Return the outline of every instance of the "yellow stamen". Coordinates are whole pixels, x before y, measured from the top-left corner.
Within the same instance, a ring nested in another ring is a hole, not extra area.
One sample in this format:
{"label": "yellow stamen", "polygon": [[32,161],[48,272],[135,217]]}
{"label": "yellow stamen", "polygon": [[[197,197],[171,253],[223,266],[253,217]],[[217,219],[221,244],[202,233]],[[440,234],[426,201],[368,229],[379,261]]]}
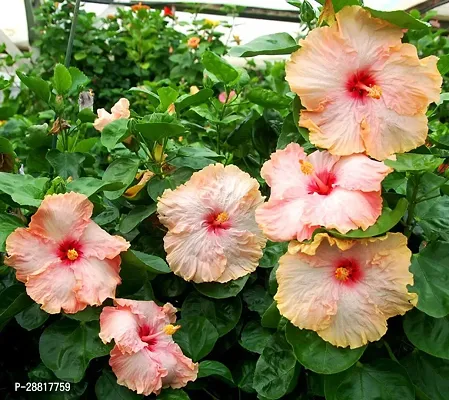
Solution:
{"label": "yellow stamen", "polygon": [[220,212],[215,219],[216,222],[219,223],[223,223],[229,220],[229,217],[227,213],[225,212]]}
{"label": "yellow stamen", "polygon": [[342,281],[346,281],[349,277],[350,273],[348,269],[344,267],[340,267],[335,270],[335,276],[338,280]]}
{"label": "yellow stamen", "polygon": [[67,252],[67,258],[72,261],[76,260],[78,257],[78,252],[74,249],[69,249]]}
{"label": "yellow stamen", "polygon": [[176,331],[180,329],[181,327],[180,325],[176,325],[168,324],[163,329],[164,332],[169,335],[173,335]]}
{"label": "yellow stamen", "polygon": [[373,85],[368,91],[368,96],[375,99],[380,99],[380,98],[382,94],[382,90],[379,86],[375,85]]}
{"label": "yellow stamen", "polygon": [[313,174],[314,170],[313,166],[310,162],[302,160],[299,160],[299,161],[301,168],[302,173],[306,175],[310,175]]}

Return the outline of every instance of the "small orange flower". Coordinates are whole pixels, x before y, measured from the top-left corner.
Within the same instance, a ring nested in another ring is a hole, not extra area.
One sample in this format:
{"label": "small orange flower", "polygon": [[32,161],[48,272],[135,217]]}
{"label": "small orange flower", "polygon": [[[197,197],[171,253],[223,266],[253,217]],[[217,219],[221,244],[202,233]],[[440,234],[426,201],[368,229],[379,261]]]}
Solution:
{"label": "small orange flower", "polygon": [[242,44],[241,43],[241,39],[239,35],[233,35],[234,42],[238,45]]}
{"label": "small orange flower", "polygon": [[110,13],[107,17],[107,19],[111,20],[115,20],[116,19],[115,15],[111,14]]}
{"label": "small orange flower", "polygon": [[136,12],[143,9],[148,10],[150,10],[150,7],[146,5],[142,5],[142,4],[140,1],[139,3],[132,6],[131,7],[132,11],[134,11]]}
{"label": "small orange flower", "polygon": [[192,37],[188,39],[187,44],[190,48],[194,49],[198,48],[199,45],[201,40],[197,37]]}

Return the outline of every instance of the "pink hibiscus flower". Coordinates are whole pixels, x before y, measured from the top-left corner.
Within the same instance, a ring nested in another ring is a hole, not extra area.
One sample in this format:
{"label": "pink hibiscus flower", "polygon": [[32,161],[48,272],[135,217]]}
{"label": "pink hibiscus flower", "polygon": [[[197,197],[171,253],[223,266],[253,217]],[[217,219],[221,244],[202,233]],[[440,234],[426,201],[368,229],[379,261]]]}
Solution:
{"label": "pink hibiscus flower", "polygon": [[269,201],[260,206],[256,212],[256,220],[266,236],[272,241],[287,241],[293,239],[301,241],[311,238],[314,230],[322,226],[328,229],[336,229],[342,233],[346,233],[350,230],[360,228],[364,230],[375,223],[382,211],[381,182],[391,170],[381,162],[375,161],[361,154],[344,157],[334,156],[327,152],[316,151],[307,156],[302,147],[295,143],[291,143],[283,150],[277,150],[262,167],[261,174],[271,188],[271,195]]}
{"label": "pink hibiscus flower", "polygon": [[198,373],[198,364],[183,355],[182,350],[173,340],[171,335],[181,327],[172,325],[176,320],[176,310],[169,302],[162,307],[157,306],[153,301],[137,301],[121,299],[115,299],[115,307],[105,307],[100,316],[100,337],[104,343],[110,342],[114,338],[115,346],[111,352],[111,357],[109,363],[118,379],[117,383],[135,391],[139,394],[149,395],[153,393],[158,394],[162,388],[170,387],[176,389],[183,387],[190,381],[194,381]]}
{"label": "pink hibiscus flower", "polygon": [[164,242],[168,263],[173,272],[188,281],[192,280],[197,283],[214,281],[222,283],[247,275],[255,270],[266,242],[255,220],[255,208],[263,202],[257,181],[235,166],[229,165],[225,167],[221,164],[207,166],[202,170],[193,174],[190,180],[173,191],[167,189],[159,200],[158,205],[159,219],[168,229]]}
{"label": "pink hibiscus flower", "polygon": [[126,119],[130,117],[130,113],[129,109],[130,105],[129,101],[125,98],[121,98],[111,109],[112,115],[104,109],[98,109],[97,112],[98,117],[93,124],[94,128],[101,132],[107,124],[113,121],[120,119]]}
{"label": "pink hibiscus flower", "polygon": [[18,228],[6,239],[6,250],[9,255],[4,262],[16,270],[16,279],[25,283],[27,293],[33,300],[42,305],[42,309],[51,314],[58,313],[62,310],[67,313],[75,313],[82,310],[88,305],[99,305],[107,298],[114,298],[116,287],[121,281],[119,274],[121,259],[119,254],[128,249],[130,243],[118,236],[111,236],[90,219],[93,211],[93,205],[85,195],[72,192],[45,197],[37,212],[32,217],[28,228]]}
{"label": "pink hibiscus flower", "polygon": [[311,244],[290,243],[288,253],[281,257],[276,275],[279,286],[275,299],[279,312],[297,327],[316,331],[320,337],[336,346],[356,348],[381,338],[387,331],[387,319],[397,315],[402,315],[413,307],[412,303],[417,295],[408,293],[407,285],[413,285],[413,276],[409,271],[411,252],[407,247],[407,238],[400,233],[390,233],[382,237],[351,241],[334,239],[326,234],[317,234]]}
{"label": "pink hibiscus flower", "polygon": [[414,45],[401,43],[402,29],[383,20],[371,17],[369,12],[358,6],[344,8],[336,14],[336,22],[331,26],[314,29],[300,42],[301,48],[293,54],[286,68],[286,78],[292,90],[300,96],[302,105],[307,109],[301,112],[300,125],[309,129],[311,142],[317,146],[327,149],[334,155],[347,155],[364,152],[376,159],[382,160],[395,153],[405,152],[424,144],[428,129],[425,113],[430,102],[438,101],[442,79],[437,68],[438,57],[432,56],[420,60]]}

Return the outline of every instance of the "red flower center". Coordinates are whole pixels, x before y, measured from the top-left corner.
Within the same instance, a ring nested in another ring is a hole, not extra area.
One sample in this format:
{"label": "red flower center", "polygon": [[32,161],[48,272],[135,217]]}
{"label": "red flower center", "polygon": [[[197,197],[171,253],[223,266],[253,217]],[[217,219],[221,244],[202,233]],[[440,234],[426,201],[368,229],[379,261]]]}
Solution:
{"label": "red flower center", "polygon": [[227,212],[221,211],[223,212],[217,212],[210,214],[206,217],[206,223],[208,227],[208,230],[213,232],[218,233],[223,230],[229,229],[231,225],[229,221],[229,216]]}
{"label": "red flower center", "polygon": [[369,97],[376,99],[380,98],[382,94],[382,91],[380,87],[376,85],[376,81],[372,74],[367,70],[359,70],[352,74],[347,81],[346,88],[350,96],[355,99],[361,100],[362,102]]}
{"label": "red flower center", "polygon": [[323,195],[327,195],[331,193],[333,189],[333,185],[336,181],[336,177],[332,172],[326,171],[322,171],[318,173],[315,173],[308,185],[308,190],[309,194],[316,193]]}
{"label": "red flower center", "polygon": [[74,240],[64,240],[59,246],[57,253],[58,257],[63,261],[68,263],[72,263],[80,257],[81,257],[83,253],[81,247],[82,247],[78,241]]}
{"label": "red flower center", "polygon": [[157,342],[157,335],[154,334],[151,329],[148,325],[145,325],[139,328],[139,336],[142,341],[146,343],[147,343],[147,347],[149,347],[154,346]]}
{"label": "red flower center", "polygon": [[352,259],[340,259],[337,263],[335,267],[334,276],[337,280],[343,284],[349,285],[354,283],[361,279],[362,273],[359,264],[356,260]]}

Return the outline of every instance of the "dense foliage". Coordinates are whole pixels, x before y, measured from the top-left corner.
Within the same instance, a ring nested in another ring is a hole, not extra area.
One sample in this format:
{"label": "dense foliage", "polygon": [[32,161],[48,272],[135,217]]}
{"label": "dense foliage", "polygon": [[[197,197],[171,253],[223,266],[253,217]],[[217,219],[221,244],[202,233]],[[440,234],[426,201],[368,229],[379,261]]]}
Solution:
{"label": "dense foliage", "polygon": [[[99,22],[94,15],[80,10],[70,67],[63,65],[74,5],[72,0],[57,3],[45,1],[37,14],[37,42],[40,55],[21,68],[11,80],[0,80],[4,100],[0,108],[0,261],[6,260],[6,238],[17,228],[27,226],[47,195],[75,192],[86,195],[93,204],[93,221],[110,234],[123,236],[132,246],[123,254],[116,298],[153,301],[160,305],[169,302],[178,308],[181,328],[172,337],[186,356],[199,363],[198,378],[181,389],[165,389],[146,398],[171,399],[240,399],[413,400],[444,400],[449,390],[449,170],[448,84],[449,63],[447,30],[422,22],[432,20],[432,15],[376,12],[376,16],[408,30],[403,41],[416,45],[420,57],[439,56],[438,68],[444,79],[441,100],[428,108],[429,134],[426,144],[384,163],[395,170],[382,181],[383,211],[376,223],[366,230],[358,229],[342,234],[332,229],[318,229],[341,239],[355,240],[381,236],[388,232],[403,232],[413,253],[410,270],[415,280],[409,291],[418,295],[416,307],[404,315],[388,319],[388,331],[381,339],[357,348],[335,347],[311,330],[297,328],[280,314],[273,298],[279,288],[276,276],[280,257],[287,252],[288,243],[268,241],[256,271],[226,283],[191,283],[172,273],[166,258],[163,239],[168,231],[157,217],[157,204],[166,189],[175,189],[209,164],[235,165],[259,182],[262,195],[270,197],[270,188],[261,175],[261,169],[272,153],[295,141],[309,154],[317,149],[309,140],[309,131],[298,125],[301,101],[285,81],[285,64],[279,62],[258,70],[250,57],[267,54],[290,54],[299,48],[295,39],[284,33],[266,36],[230,50],[216,30],[216,21],[196,20],[186,36],[176,29],[176,15],[146,8],[121,10]],[[17,280],[14,269],[0,262],[0,397],[7,399],[138,399],[143,397],[119,384],[108,363],[112,346],[99,340],[101,309],[112,304],[112,300],[76,313],[49,314],[30,298],[23,283]],[[109,109],[122,97],[129,99],[131,112],[129,118],[116,118],[99,131],[94,128],[97,108]],[[301,21],[313,28],[319,20],[307,2],[291,2],[298,6]],[[228,54],[248,58],[247,68],[235,68],[222,56]],[[52,382],[70,382],[70,390],[49,391],[41,385]],[[15,387],[15,383],[35,382],[32,393]],[[335,11],[359,1],[333,0]],[[10,68],[15,60],[5,57],[2,62]],[[20,93],[15,98],[11,89],[20,84]]]}

